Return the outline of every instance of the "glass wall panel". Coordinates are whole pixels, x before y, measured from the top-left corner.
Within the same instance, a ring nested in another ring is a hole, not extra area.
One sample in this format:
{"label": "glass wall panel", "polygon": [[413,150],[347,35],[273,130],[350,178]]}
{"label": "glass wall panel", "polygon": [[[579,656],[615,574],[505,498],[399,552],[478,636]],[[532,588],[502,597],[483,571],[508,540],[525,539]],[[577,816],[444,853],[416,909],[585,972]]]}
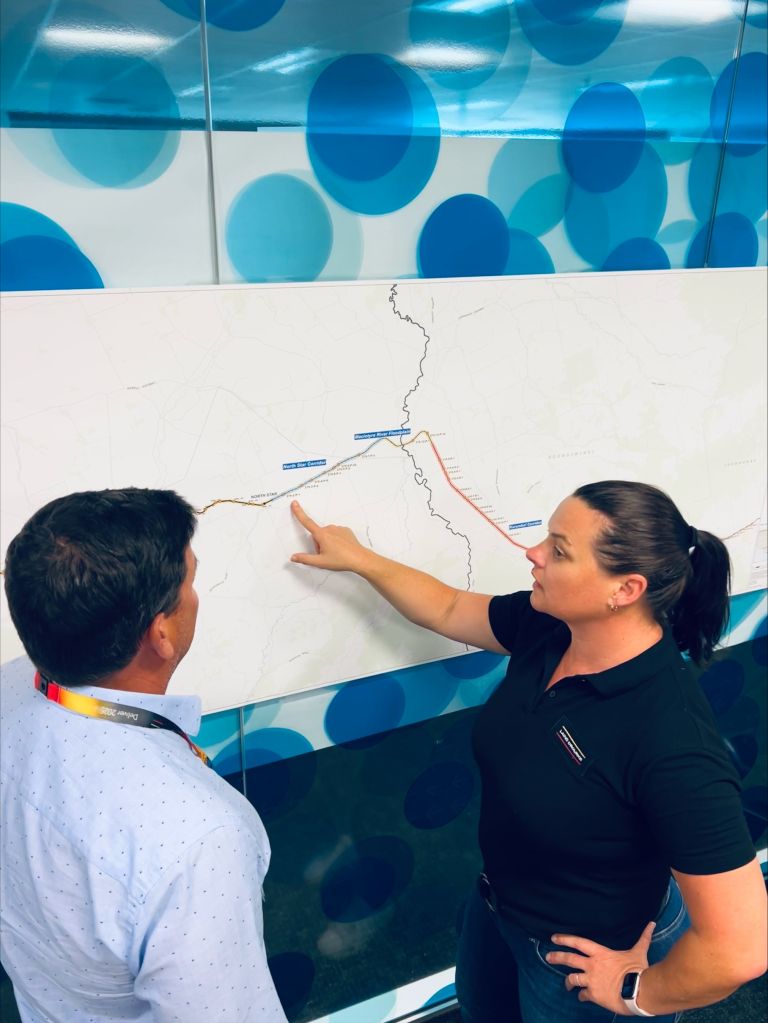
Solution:
{"label": "glass wall panel", "polygon": [[11,290],[211,283],[213,278],[200,27],[173,10],[173,5],[141,0],[127,6],[115,0],[86,4],[71,0],[36,7],[22,0],[4,0],[2,50],[2,163],[2,288]]}

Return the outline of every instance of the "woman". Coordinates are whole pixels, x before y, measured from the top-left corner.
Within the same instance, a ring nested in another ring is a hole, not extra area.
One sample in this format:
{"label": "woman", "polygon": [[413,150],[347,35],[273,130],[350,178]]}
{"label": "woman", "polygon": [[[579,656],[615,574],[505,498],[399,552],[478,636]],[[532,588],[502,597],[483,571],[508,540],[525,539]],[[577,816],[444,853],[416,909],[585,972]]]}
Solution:
{"label": "woman", "polygon": [[639,483],[609,481],[581,487],[554,511],[546,540],[527,550],[534,581],[532,591],[497,597],[460,591],[362,547],[348,528],[316,525],[294,501],[291,510],[313,539],[316,553],[293,554],[294,563],[358,573],[410,621],[471,646],[511,655],[506,677],[478,715],[472,740],[483,783],[479,834],[485,869],[466,906],[457,962],[456,991],[466,1023],[605,1021],[634,1014],[674,1021],[682,1010],[718,1001],[766,969],[766,894],[761,872],[741,811],[737,780],[706,703],[680,651],[700,664],[709,657],[727,622],[729,558],[720,539],[689,527],[672,501],[658,489]]}

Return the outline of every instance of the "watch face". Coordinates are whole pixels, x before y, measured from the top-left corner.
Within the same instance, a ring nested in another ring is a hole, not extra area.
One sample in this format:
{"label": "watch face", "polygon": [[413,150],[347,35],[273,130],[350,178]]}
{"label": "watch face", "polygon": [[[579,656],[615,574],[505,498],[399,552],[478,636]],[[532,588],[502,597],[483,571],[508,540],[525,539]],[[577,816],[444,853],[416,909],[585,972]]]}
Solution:
{"label": "watch face", "polygon": [[630,972],[625,975],[622,983],[621,994],[621,998],[625,1000],[634,998],[636,994],[638,985],[639,977],[640,976],[638,972]]}

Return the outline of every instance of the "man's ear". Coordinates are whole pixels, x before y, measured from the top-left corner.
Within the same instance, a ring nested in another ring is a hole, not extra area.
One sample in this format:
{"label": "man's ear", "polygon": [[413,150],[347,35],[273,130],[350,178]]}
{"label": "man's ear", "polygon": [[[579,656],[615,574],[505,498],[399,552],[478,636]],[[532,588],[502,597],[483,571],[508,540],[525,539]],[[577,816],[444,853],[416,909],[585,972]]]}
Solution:
{"label": "man's ear", "polygon": [[152,620],[143,640],[161,661],[171,661],[175,655],[175,644],[172,626],[168,616],[164,613],[160,613]]}
{"label": "man's ear", "polygon": [[643,596],[647,590],[648,585],[647,580],[643,575],[637,574],[633,574],[626,577],[622,583],[615,592],[614,597],[614,603],[620,607],[626,607],[637,602]]}

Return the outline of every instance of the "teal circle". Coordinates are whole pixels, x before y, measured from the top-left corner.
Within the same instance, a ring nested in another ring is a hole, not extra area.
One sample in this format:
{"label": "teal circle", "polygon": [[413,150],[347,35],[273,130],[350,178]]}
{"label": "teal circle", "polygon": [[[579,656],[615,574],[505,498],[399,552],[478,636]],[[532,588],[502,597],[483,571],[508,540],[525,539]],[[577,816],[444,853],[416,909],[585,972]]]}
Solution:
{"label": "teal circle", "polygon": [[610,46],[622,28],[628,0],[521,0],[517,0],[516,9],[521,26],[533,47],[543,56],[554,63],[567,66],[573,66],[591,61]]}
{"label": "teal circle", "polygon": [[535,274],[546,274],[555,272],[551,256],[543,244],[535,237],[527,232],[515,229],[509,229],[509,252],[504,270],[504,275]]}
{"label": "teal circle", "polygon": [[[51,84],[49,101],[51,117],[63,111],[82,119],[86,125],[91,118],[98,122],[95,127],[71,127],[57,123],[52,129],[54,141],[69,164],[88,180],[105,187],[129,187],[134,183],[143,184],[160,176],[174,159],[177,150],[179,114],[176,98],[162,73],[148,61],[120,54],[98,53],[75,57],[64,65]],[[136,94],[137,109],[126,127],[114,127],[98,123],[104,111],[121,105],[125,94],[127,80]]]}
{"label": "teal circle", "polygon": [[550,230],[562,219],[570,180],[563,167],[560,140],[554,139],[511,139],[500,148],[490,168],[488,179],[488,196],[507,219],[509,226],[538,236]]}
{"label": "teal circle", "polygon": [[442,86],[457,90],[469,90],[486,81],[498,68],[506,51],[510,35],[510,13],[507,4],[477,4],[451,8],[434,0],[413,0],[409,21],[411,38],[415,44],[426,47],[432,46],[450,50],[458,56],[464,54],[465,65],[460,68],[445,68],[427,69],[431,77]]}
{"label": "teal circle", "polygon": [[320,275],[330,255],[333,239],[332,221],[324,201],[310,185],[289,174],[271,174],[253,181],[240,192],[229,209],[225,230],[226,245],[229,258],[242,279],[251,282],[309,281]]}
{"label": "teal circle", "polygon": [[666,164],[679,164],[690,158],[695,147],[708,132],[713,80],[705,66],[691,57],[683,56],[674,58],[660,65],[651,75],[640,96],[640,101],[645,117],[648,139]]}

